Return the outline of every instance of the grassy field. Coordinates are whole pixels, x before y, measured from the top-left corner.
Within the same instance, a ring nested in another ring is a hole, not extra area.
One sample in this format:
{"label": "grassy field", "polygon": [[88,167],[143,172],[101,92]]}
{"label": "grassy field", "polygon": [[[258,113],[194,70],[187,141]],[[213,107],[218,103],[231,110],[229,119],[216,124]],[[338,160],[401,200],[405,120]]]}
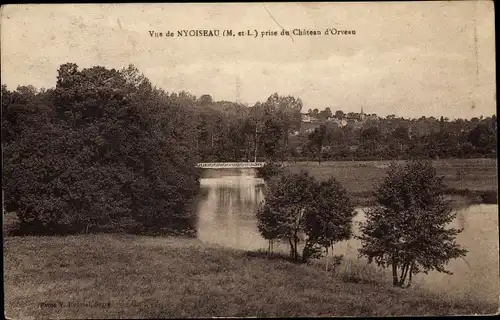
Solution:
{"label": "grassy field", "polygon": [[161,238],[121,235],[81,235],[62,237],[5,237],[4,242],[4,254],[5,312],[8,317],[19,319],[60,318],[148,318],[234,316],[282,317],[289,316],[365,316],[479,314],[497,312],[497,305],[445,298],[416,289],[396,289],[382,282],[377,282],[372,274],[350,268],[343,268],[342,274],[334,275],[314,266],[300,265],[277,259],[268,259],[247,252],[224,249],[203,244],[196,240],[173,238]]}
{"label": "grassy field", "polygon": [[[474,202],[491,203],[497,203],[497,193],[498,187],[497,166],[496,159],[447,159],[443,160],[434,160],[433,162],[438,174],[444,176],[444,181],[447,186],[446,194],[453,195],[460,195],[468,197]],[[387,167],[390,161],[330,161],[321,163],[309,161],[311,162],[304,162],[290,163],[286,166],[293,172],[298,172],[303,169],[309,171],[311,175],[319,179],[326,179],[334,176],[354,197],[358,197],[358,202],[363,199],[370,197],[376,185],[382,182],[387,173]]]}

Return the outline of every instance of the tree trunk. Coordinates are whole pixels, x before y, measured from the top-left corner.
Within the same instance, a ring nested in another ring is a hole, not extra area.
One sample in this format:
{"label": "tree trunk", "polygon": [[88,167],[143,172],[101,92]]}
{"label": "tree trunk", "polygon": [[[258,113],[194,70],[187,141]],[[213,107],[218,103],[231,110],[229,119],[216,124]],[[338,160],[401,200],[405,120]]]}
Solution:
{"label": "tree trunk", "polygon": [[401,275],[398,284],[398,286],[403,287],[404,283],[406,279],[407,270],[407,264],[403,264],[403,266],[401,268]]}
{"label": "tree trunk", "polygon": [[326,264],[325,271],[328,271],[328,267],[329,259],[328,252],[329,254],[328,245],[326,248]]}
{"label": "tree trunk", "polygon": [[295,233],[294,240],[294,260],[298,260],[298,251],[297,247],[298,243],[298,238],[296,234]]}
{"label": "tree trunk", "polygon": [[397,286],[398,284],[397,267],[396,261],[394,256],[393,258],[392,256],[392,272],[393,282],[393,286]]}
{"label": "tree trunk", "polygon": [[409,288],[411,284],[412,278],[412,274],[414,266],[414,262],[412,262],[410,267],[409,274],[409,280],[407,286],[407,288]]}
{"label": "tree trunk", "polygon": [[410,264],[411,263],[407,262],[403,264],[401,268],[401,276],[398,285],[403,288],[407,277]]}
{"label": "tree trunk", "polygon": [[294,259],[294,255],[295,251],[292,240],[291,238],[288,238],[290,246],[290,255],[291,259]]}

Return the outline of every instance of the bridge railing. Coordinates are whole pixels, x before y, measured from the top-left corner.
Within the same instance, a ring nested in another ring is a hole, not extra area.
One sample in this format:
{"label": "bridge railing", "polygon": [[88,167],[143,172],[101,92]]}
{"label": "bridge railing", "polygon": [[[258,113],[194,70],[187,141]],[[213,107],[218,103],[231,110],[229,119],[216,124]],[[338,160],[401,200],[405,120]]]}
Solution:
{"label": "bridge railing", "polygon": [[233,162],[219,163],[216,162],[212,163],[198,163],[195,167],[202,168],[254,168],[263,167],[265,163],[266,162]]}

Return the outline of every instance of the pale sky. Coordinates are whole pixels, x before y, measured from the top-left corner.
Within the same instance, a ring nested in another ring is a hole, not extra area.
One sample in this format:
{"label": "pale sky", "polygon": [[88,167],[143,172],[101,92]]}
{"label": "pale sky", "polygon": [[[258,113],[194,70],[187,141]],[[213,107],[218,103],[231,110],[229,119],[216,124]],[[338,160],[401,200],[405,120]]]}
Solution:
{"label": "pale sky", "polygon": [[[216,100],[235,100],[252,105],[275,92],[302,98],[305,111],[316,108],[359,112],[363,106],[365,113],[376,113],[381,116],[392,114],[405,117],[438,116],[468,118],[481,115],[490,116],[496,112],[494,26],[493,3],[488,1],[465,1],[459,2],[347,3],[299,4],[295,3],[209,4],[94,4],[10,5],[1,7],[1,81],[11,89],[30,84],[38,88],[55,86],[58,66],[71,61],[83,68],[101,65],[110,68],[120,68],[132,63],[156,85],[169,92],[185,90],[197,95],[210,94]],[[357,35],[329,36],[228,37],[154,38],[148,34],[152,30],[161,32],[191,29],[231,29],[235,32],[249,30],[278,31],[289,29],[319,30],[323,33],[328,28],[355,30]]]}

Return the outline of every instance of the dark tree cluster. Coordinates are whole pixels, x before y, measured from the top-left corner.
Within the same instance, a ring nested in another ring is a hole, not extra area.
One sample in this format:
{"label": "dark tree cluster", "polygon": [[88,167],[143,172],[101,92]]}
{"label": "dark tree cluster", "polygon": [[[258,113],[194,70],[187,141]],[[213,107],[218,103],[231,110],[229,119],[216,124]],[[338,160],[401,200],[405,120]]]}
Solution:
{"label": "dark tree cluster", "polygon": [[291,158],[298,160],[311,160],[315,159],[319,162],[323,160],[382,160],[405,159],[473,158],[496,157],[497,130],[496,115],[486,118],[473,118],[469,120],[460,119],[452,121],[432,118],[408,119],[390,117],[385,119],[369,120],[362,122],[347,121],[342,127],[334,122],[327,122],[320,123],[310,130],[292,138],[290,143],[297,152]]}
{"label": "dark tree cluster", "polygon": [[38,91],[29,85],[10,92],[2,85],[3,184],[6,210],[16,212],[20,222],[20,232],[52,234],[102,231],[162,233],[193,229],[194,222],[193,201],[199,187],[195,141],[191,133],[196,130],[192,106],[176,95],[170,95],[156,88],[133,66],[120,70],[96,67],[80,70],[76,64],[68,63],[59,67],[56,88]]}

